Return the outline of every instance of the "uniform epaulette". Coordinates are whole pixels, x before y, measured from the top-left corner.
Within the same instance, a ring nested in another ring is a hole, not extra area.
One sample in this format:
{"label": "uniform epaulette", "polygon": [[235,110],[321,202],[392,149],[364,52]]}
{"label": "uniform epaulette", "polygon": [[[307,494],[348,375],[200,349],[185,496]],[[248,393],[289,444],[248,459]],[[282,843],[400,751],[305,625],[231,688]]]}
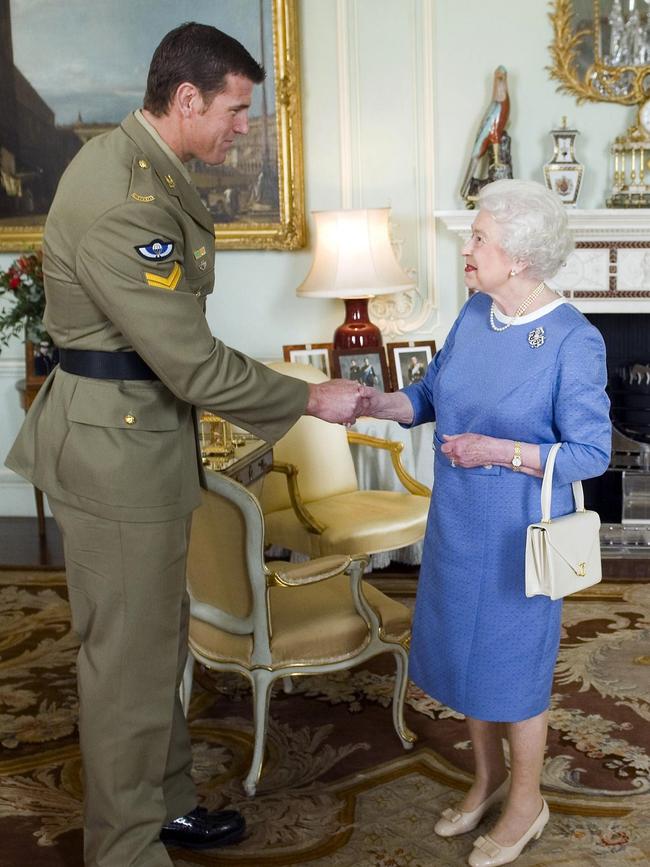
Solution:
{"label": "uniform epaulette", "polygon": [[131,181],[128,194],[129,198],[138,202],[153,202],[156,198],[154,187],[153,170],[150,162],[148,158],[141,154],[136,154],[133,159],[131,177]]}

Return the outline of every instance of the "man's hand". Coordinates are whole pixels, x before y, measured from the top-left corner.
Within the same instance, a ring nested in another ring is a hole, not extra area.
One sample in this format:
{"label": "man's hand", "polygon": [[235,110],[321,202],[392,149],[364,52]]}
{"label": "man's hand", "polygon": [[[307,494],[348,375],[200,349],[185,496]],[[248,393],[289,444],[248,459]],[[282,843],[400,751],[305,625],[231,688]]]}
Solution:
{"label": "man's hand", "polygon": [[353,424],[362,412],[362,392],[363,388],[360,383],[341,379],[334,379],[321,383],[309,383],[309,396],[305,414],[317,417],[329,422],[348,424]]}

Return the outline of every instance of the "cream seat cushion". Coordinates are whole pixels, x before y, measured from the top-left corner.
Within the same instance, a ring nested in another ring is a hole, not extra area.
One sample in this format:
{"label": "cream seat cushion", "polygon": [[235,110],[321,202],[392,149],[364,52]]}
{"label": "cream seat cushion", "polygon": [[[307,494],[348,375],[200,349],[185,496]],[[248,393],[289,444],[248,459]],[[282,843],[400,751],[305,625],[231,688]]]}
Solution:
{"label": "cream seat cushion", "polygon": [[[327,528],[318,538],[318,555],[327,555],[344,552],[354,555],[370,551],[374,553],[391,550],[414,544],[422,538],[430,502],[428,497],[416,497],[410,494],[392,491],[352,491],[307,503],[310,513]],[[279,511],[266,513],[265,518],[267,538],[272,541],[281,539],[284,546],[292,550],[306,554],[312,553],[312,535],[298,522],[292,509],[287,508]]]}

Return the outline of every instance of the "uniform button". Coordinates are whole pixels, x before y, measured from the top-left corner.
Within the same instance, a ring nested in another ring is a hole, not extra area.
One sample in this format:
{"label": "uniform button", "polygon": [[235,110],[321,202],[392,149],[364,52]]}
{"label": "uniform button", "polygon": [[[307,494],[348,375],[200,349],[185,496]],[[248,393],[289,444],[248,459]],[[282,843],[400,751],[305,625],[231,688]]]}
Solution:
{"label": "uniform button", "polygon": [[139,159],[138,164],[142,169],[146,169],[149,168],[149,164],[147,160],[145,159]]}
{"label": "uniform button", "polygon": [[136,418],[132,413],[128,413],[128,414],[124,416],[124,421],[127,425],[131,425],[135,424],[136,420]]}
{"label": "uniform button", "polygon": [[202,291],[200,290],[198,290],[194,293],[196,297],[201,297],[202,293]]}

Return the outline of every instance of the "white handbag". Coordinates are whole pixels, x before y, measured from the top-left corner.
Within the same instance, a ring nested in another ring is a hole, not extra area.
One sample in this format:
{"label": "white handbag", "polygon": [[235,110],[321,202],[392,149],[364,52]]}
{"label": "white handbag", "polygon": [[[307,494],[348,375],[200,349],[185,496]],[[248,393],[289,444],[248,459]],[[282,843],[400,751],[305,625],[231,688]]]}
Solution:
{"label": "white handbag", "polygon": [[597,512],[585,510],[583,489],[580,480],[572,483],[576,511],[563,516],[551,519],[552,479],[556,455],[562,444],[557,442],[550,449],[547,460],[541,490],[542,521],[527,527],[525,573],[525,596],[545,595],[555,600],[598,583],[603,578],[600,554],[600,518]]}

